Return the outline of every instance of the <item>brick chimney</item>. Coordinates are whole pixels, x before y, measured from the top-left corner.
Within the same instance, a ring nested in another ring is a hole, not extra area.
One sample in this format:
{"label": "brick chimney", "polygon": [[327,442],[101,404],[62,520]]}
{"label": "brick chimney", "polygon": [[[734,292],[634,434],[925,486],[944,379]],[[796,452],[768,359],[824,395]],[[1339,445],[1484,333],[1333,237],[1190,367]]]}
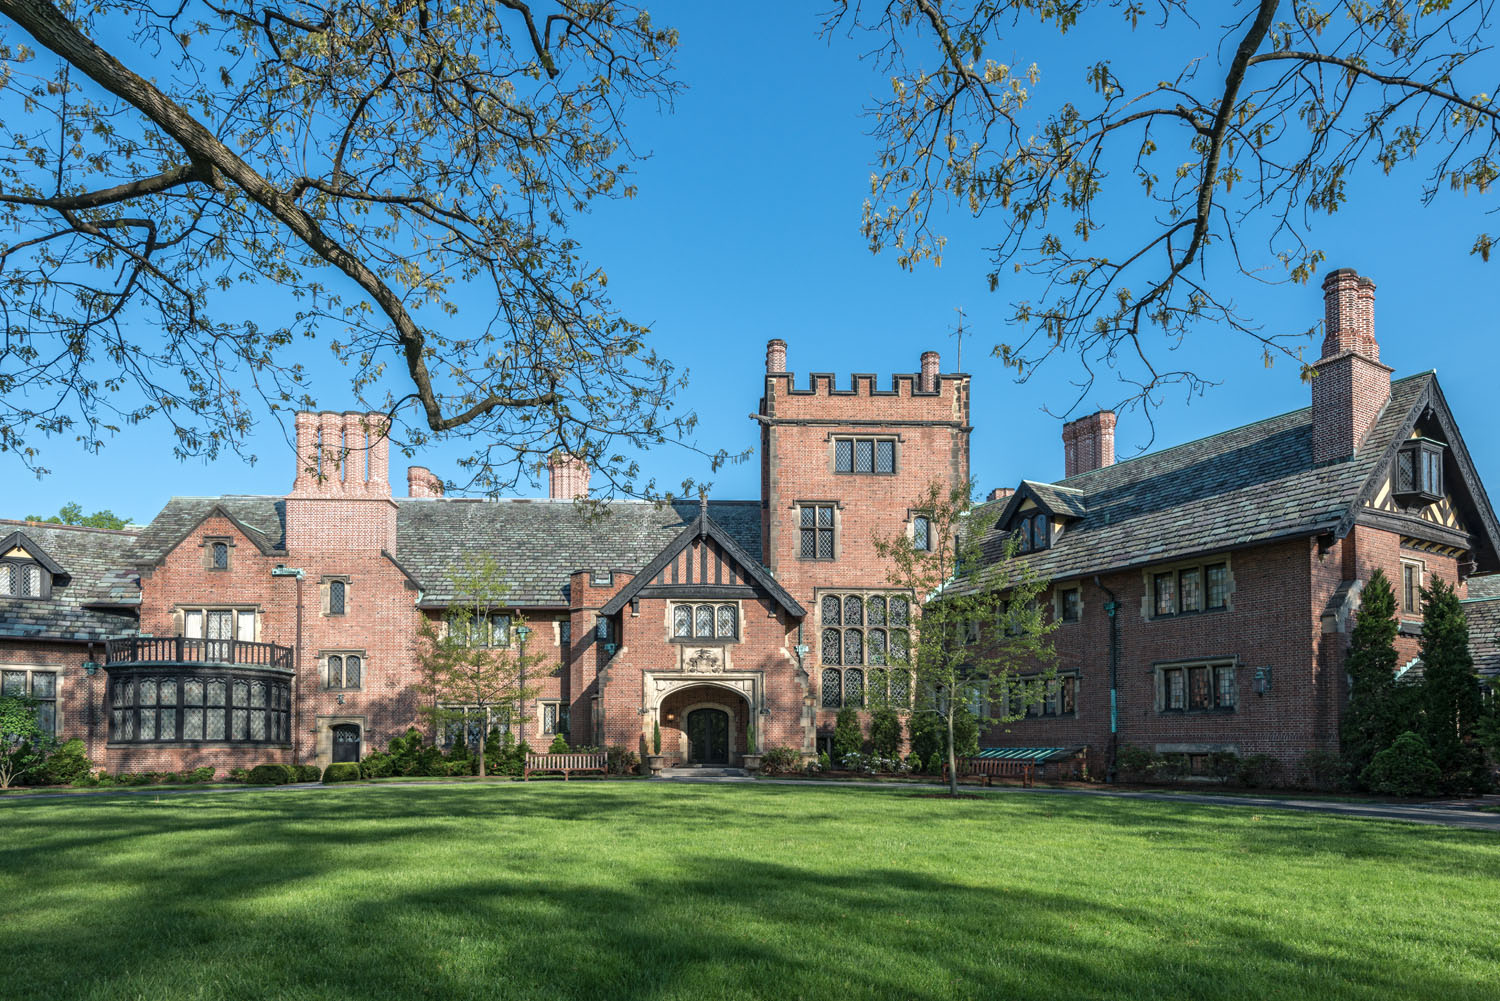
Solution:
{"label": "brick chimney", "polygon": [[553,499],[567,499],[588,498],[591,472],[587,462],[581,458],[562,452],[555,452],[548,458],[549,484],[549,497]]}
{"label": "brick chimney", "polygon": [[940,361],[940,354],[936,351],[926,351],[921,354],[919,383],[918,385],[921,392],[936,392],[938,388],[938,381]]}
{"label": "brick chimney", "polygon": [[786,354],[787,346],[785,341],[779,338],[769,340],[767,344],[766,359],[766,374],[786,373]]}
{"label": "brick chimney", "polygon": [[1015,492],[1014,488],[1004,487],[992,489],[986,498],[987,502],[1009,499]]}
{"label": "brick chimney", "polygon": [[1115,464],[1114,434],[1118,416],[1112,411],[1103,410],[1065,424],[1062,431],[1065,455],[1065,476],[1071,476]]}
{"label": "brick chimney", "polygon": [[1315,374],[1312,381],[1313,463],[1320,465],[1349,458],[1354,455],[1389,398],[1391,368],[1381,363],[1374,331],[1375,283],[1350,269],[1338,269],[1324,279],[1325,336],[1320,360],[1312,366]]}
{"label": "brick chimney", "polygon": [[293,493],[305,495],[389,497],[389,442],[385,415],[380,413],[299,412],[294,417],[297,463]]}
{"label": "brick chimney", "polygon": [[444,489],[442,481],[427,468],[418,466],[408,467],[407,479],[408,483],[408,496],[412,498],[440,498],[444,496]]}

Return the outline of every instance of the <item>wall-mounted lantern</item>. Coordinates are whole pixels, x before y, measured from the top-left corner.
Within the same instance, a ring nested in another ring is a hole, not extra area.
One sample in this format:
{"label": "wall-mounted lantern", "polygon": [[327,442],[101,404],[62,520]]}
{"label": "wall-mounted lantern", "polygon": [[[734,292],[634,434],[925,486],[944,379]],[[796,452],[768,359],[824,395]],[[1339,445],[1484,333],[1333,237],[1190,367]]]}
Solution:
{"label": "wall-mounted lantern", "polygon": [[1266,696],[1272,689],[1272,666],[1267,666],[1255,668],[1253,679],[1253,688],[1255,693],[1260,696]]}

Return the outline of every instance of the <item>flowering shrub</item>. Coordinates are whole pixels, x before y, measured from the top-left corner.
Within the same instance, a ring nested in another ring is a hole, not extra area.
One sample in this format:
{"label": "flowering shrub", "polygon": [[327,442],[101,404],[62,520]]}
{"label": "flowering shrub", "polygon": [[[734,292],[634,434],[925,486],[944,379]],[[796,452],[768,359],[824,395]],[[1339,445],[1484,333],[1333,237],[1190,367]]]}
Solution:
{"label": "flowering shrub", "polygon": [[840,763],[844,769],[869,774],[881,773],[894,774],[908,774],[912,768],[899,757],[886,757],[855,752],[843,756]]}

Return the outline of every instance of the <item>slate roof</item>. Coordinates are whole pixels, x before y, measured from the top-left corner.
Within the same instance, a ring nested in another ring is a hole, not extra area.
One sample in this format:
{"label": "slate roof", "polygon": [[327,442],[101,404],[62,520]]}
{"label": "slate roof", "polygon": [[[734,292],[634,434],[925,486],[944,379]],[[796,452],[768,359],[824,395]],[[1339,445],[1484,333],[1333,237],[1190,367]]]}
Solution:
{"label": "slate roof", "polygon": [[[397,547],[392,556],[419,583],[423,605],[446,604],[454,598],[449,574],[468,556],[487,555],[497,560],[507,586],[507,602],[520,606],[566,605],[569,576],[577,570],[620,570],[635,573],[644,567],[698,517],[698,505],[689,501],[661,507],[647,501],[611,500],[605,513],[593,520],[573,501],[542,499],[507,499],[484,501],[453,499],[398,499]],[[709,515],[744,551],[757,560],[761,552],[759,504],[755,501],[709,501]]]}
{"label": "slate roof", "polygon": [[1468,585],[1469,598],[1462,603],[1469,627],[1470,648],[1477,673],[1493,682],[1500,681],[1500,574],[1469,578]]}
{"label": "slate roof", "polygon": [[136,557],[138,562],[153,563],[162,559],[190,532],[195,528],[217,507],[239,524],[251,541],[267,553],[282,552],[285,547],[285,505],[283,497],[266,495],[227,495],[218,497],[173,497],[156,517],[139,534]]}
{"label": "slate roof", "polygon": [[[1429,372],[1392,382],[1390,401],[1376,422],[1366,443],[1351,460],[1316,467],[1312,461],[1312,409],[1306,408],[1060,480],[1055,486],[1077,489],[1081,494],[1057,491],[1055,500],[1080,499],[1084,515],[1070,524],[1050,548],[1024,557],[1041,576],[1058,579],[1132,567],[1293,536],[1305,536],[1334,528],[1345,518],[1413,407],[1436,382]],[[1003,537],[996,529],[984,543],[987,557],[997,556]]]}
{"label": "slate roof", "polygon": [[67,573],[64,583],[56,577],[50,599],[0,598],[0,639],[45,639],[63,641],[96,641],[136,632],[137,622],[132,606],[139,605],[138,578],[130,568],[137,535],[132,531],[116,531],[0,520],[0,539],[17,530]]}

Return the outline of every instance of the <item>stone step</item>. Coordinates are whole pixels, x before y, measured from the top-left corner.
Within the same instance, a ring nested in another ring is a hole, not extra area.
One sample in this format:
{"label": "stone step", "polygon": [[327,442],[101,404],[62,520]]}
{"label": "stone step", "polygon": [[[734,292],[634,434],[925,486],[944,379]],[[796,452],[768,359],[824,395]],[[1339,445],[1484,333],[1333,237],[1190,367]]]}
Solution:
{"label": "stone step", "polygon": [[661,777],[666,778],[747,778],[751,777],[743,768],[704,766],[691,766],[689,767],[674,767],[664,768]]}

